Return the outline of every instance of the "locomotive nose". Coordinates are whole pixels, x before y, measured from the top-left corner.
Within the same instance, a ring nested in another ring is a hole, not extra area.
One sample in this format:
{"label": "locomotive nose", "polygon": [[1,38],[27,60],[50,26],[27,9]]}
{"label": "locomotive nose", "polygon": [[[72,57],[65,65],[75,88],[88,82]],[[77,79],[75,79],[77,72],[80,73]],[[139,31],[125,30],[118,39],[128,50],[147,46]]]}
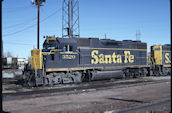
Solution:
{"label": "locomotive nose", "polygon": [[33,49],[31,52],[31,68],[34,69],[42,69],[42,53],[41,49]]}

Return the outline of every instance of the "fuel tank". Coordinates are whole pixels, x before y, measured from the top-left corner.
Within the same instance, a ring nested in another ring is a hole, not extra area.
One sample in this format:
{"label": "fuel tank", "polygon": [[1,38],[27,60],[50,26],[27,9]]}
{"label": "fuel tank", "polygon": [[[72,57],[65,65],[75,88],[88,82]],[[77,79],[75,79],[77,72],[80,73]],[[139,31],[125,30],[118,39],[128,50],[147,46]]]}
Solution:
{"label": "fuel tank", "polygon": [[112,71],[96,71],[92,73],[92,77],[91,80],[98,80],[105,79],[118,78],[122,78],[123,76],[123,71],[121,70],[116,70]]}

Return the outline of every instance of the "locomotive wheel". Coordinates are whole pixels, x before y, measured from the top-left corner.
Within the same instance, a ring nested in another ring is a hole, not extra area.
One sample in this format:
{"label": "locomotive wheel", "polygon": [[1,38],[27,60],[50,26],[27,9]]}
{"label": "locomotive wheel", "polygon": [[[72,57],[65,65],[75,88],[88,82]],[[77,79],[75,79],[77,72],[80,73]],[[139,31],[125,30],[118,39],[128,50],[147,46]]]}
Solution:
{"label": "locomotive wheel", "polygon": [[29,81],[28,84],[28,86],[33,87],[37,86],[36,85],[35,81]]}

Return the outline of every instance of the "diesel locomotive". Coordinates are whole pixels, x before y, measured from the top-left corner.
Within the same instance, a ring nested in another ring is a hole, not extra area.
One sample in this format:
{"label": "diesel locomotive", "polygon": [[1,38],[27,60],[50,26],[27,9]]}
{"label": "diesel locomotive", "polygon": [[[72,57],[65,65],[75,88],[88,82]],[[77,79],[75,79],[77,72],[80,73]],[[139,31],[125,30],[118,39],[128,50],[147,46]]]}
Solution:
{"label": "diesel locomotive", "polygon": [[152,75],[171,75],[171,46],[170,44],[167,44],[163,45],[157,45],[151,46],[151,71]]}
{"label": "diesel locomotive", "polygon": [[[145,76],[156,75],[156,76],[163,75],[171,75],[171,45],[157,45],[151,46],[151,53],[150,58],[148,56],[147,47],[147,43],[139,41],[126,40],[120,41],[113,40],[109,39],[89,38],[67,38],[47,37],[43,44],[43,49],[33,49],[31,52],[31,64],[26,65],[23,78],[25,82],[31,86],[45,85],[49,85],[65,83],[78,83],[83,81],[87,81],[103,79],[118,78],[129,78]],[[152,63],[148,64],[149,59]]]}

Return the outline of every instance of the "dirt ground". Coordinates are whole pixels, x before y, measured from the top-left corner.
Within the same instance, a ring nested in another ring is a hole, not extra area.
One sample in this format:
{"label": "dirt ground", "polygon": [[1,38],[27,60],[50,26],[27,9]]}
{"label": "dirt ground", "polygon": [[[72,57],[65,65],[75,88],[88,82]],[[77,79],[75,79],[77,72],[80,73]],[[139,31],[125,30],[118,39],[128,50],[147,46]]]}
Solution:
{"label": "dirt ground", "polygon": [[51,96],[47,97],[39,97],[27,99],[3,101],[3,110],[12,113],[101,113],[105,112],[108,113],[108,111],[117,111],[131,107],[159,101],[166,99],[171,99],[171,83],[169,79],[169,82],[165,82],[156,84],[152,84],[137,86],[130,87],[114,88],[107,89],[101,90],[95,90],[88,92],[84,92],[76,94],[56,95]]}

